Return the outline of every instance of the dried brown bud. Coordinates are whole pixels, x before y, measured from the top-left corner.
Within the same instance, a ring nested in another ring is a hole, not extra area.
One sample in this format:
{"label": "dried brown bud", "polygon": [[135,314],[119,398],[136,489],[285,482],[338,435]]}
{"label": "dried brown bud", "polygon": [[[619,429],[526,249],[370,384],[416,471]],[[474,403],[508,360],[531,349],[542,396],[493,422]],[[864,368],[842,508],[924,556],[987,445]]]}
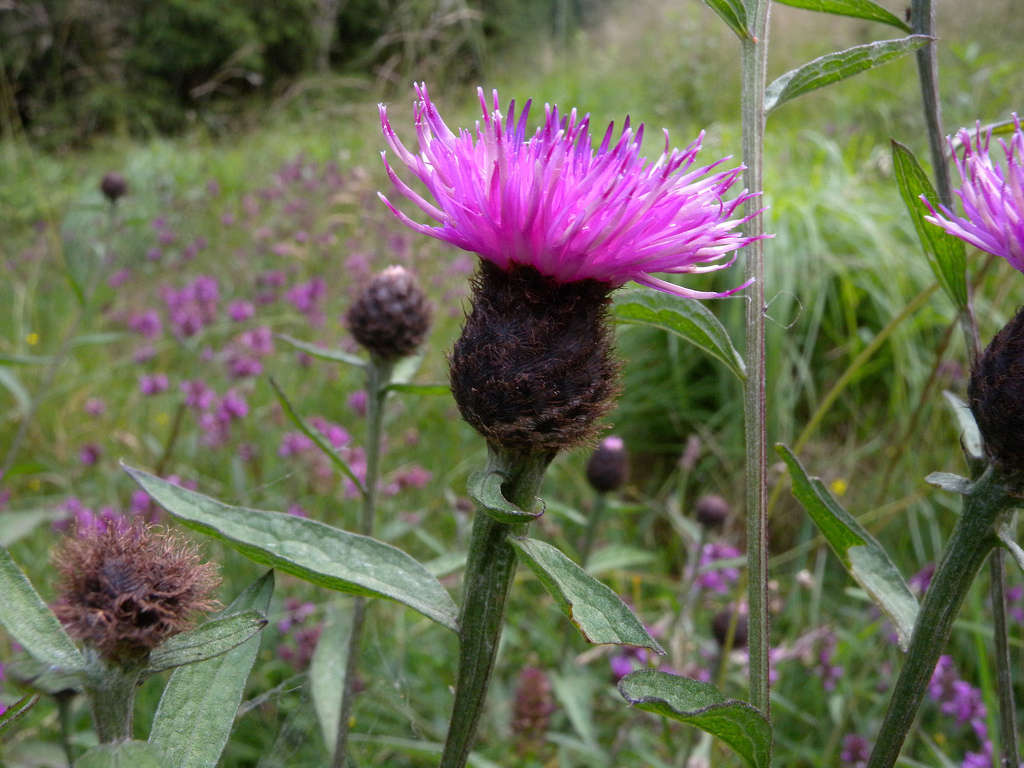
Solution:
{"label": "dried brown bud", "polygon": [[725,647],[728,640],[729,632],[735,618],[731,647],[733,649],[741,649],[746,647],[748,640],[748,617],[744,614],[736,615],[735,609],[728,608],[721,611],[714,616],[711,627],[713,636],[720,647]]}
{"label": "dried brown bud", "polygon": [[347,326],[355,339],[372,354],[386,361],[393,361],[411,354],[422,344],[430,327],[432,311],[431,306],[412,273],[400,266],[390,266],[374,277],[350,308],[345,318]]}
{"label": "dried brown bud", "polygon": [[161,528],[133,525],[126,528],[110,523],[98,529],[80,530],[77,535],[66,537],[54,552],[53,562],[58,574],[58,599],[53,609],[70,634],[96,648],[104,657],[116,661],[132,660],[144,656],[166,638],[191,627],[196,615],[217,608],[217,603],[210,595],[219,583],[214,563],[201,563],[196,547],[176,533]]}
{"label": "dried brown bud", "polygon": [[513,707],[512,729],[519,739],[519,747],[521,753],[536,749],[542,741],[548,728],[550,717],[555,708],[550,680],[544,671],[535,667],[526,667],[521,670]]}
{"label": "dried brown bud", "polygon": [[968,390],[969,405],[983,437],[986,453],[1003,472],[1014,473],[1024,471],[1024,351],[1024,307],[1021,307],[1011,321],[994,337],[972,370]]}
{"label": "dried brown bud", "polygon": [[705,527],[711,529],[720,528],[728,518],[730,513],[729,503],[721,496],[714,494],[709,494],[700,497],[696,503],[696,517],[699,523]]}
{"label": "dried brown bud", "polygon": [[118,199],[125,195],[127,191],[127,182],[123,175],[117,172],[112,171],[105,174],[100,183],[100,189],[104,196],[112,203],[116,203]]}
{"label": "dried brown bud", "polygon": [[628,455],[622,438],[617,436],[609,436],[602,440],[598,447],[591,456],[586,467],[586,476],[592,487],[600,493],[605,493],[616,490],[626,482],[629,472]]}
{"label": "dried brown bud", "polygon": [[453,394],[463,418],[493,444],[510,449],[528,451],[548,451],[575,446],[593,438],[599,419],[610,409],[617,390],[618,365],[614,357],[611,332],[606,318],[611,285],[591,279],[561,284],[530,267],[514,266],[507,272],[484,260],[473,282],[472,309],[450,358],[450,377]]}

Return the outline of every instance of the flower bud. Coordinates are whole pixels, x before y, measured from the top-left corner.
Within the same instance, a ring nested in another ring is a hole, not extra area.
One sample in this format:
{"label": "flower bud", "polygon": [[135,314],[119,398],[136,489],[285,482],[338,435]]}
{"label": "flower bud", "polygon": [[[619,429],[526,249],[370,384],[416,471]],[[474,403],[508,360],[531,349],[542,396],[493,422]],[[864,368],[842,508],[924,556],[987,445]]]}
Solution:
{"label": "flower bud", "polygon": [[473,282],[472,308],[450,358],[450,379],[454,398],[464,419],[490,442],[503,448],[526,451],[550,451],[576,446],[593,438],[599,420],[611,407],[617,388],[618,365],[614,358],[606,312],[612,285],[593,280],[560,283],[531,267],[515,266],[506,271],[484,260]]}
{"label": "flower bud", "polygon": [[105,174],[100,183],[100,189],[103,194],[112,204],[117,202],[119,198],[125,195],[127,191],[127,182],[123,175],[114,171]]}
{"label": "flower bud", "polygon": [[196,547],[171,531],[137,524],[129,526],[109,524],[79,530],[76,535],[66,537],[54,552],[53,563],[58,573],[57,600],[54,611],[71,636],[97,649],[103,657],[119,663],[143,658],[165,639],[191,627],[196,615],[218,607],[211,595],[219,582],[214,563],[201,563]]}
{"label": "flower bud", "polygon": [[373,278],[348,311],[345,318],[347,326],[355,339],[373,355],[385,361],[393,361],[411,354],[422,344],[430,327],[432,311],[431,306],[412,273],[400,266],[390,266]]}
{"label": "flower bud", "polygon": [[730,507],[727,501],[721,496],[714,494],[709,494],[700,497],[696,503],[696,518],[700,524],[709,529],[716,529],[721,527],[729,517]]}
{"label": "flower bud", "polygon": [[711,624],[712,633],[719,646],[724,648],[728,640],[729,631],[735,617],[731,647],[733,649],[742,649],[746,647],[748,640],[748,617],[744,614],[736,615],[736,609],[727,607],[715,615]]}
{"label": "flower bud", "polygon": [[617,436],[609,436],[602,440],[598,447],[592,454],[586,466],[586,475],[589,482],[594,489],[600,493],[607,493],[618,489],[626,482],[629,472],[628,456],[622,438]]}
{"label": "flower bud", "polygon": [[986,453],[1003,472],[1014,473],[1024,470],[1024,348],[1024,306],[1011,321],[995,336],[973,368],[968,388],[969,404],[983,438]]}
{"label": "flower bud", "polygon": [[548,728],[550,717],[555,709],[551,683],[544,671],[535,667],[524,667],[520,673],[513,706],[512,729],[519,739],[520,752],[525,752],[537,746],[542,741]]}

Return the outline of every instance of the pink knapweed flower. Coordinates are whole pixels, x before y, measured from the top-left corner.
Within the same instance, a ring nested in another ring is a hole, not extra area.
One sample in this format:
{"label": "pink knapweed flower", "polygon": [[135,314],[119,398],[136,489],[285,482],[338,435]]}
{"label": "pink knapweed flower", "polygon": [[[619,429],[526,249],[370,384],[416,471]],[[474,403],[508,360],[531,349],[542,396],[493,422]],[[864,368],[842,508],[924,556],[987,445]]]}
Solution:
{"label": "pink knapweed flower", "polygon": [[991,130],[983,137],[979,123],[973,137],[963,128],[958,135],[963,151],[959,154],[951,141],[952,154],[962,181],[962,187],[955,192],[962,202],[965,216],[959,217],[946,206],[939,203],[938,211],[922,196],[932,215],[924,218],[983,251],[1005,258],[1017,271],[1024,272],[1024,133],[1019,118],[1014,114],[1016,128],[1009,142],[999,139],[1005,156],[1005,170],[990,154]]}
{"label": "pink knapweed flower", "polygon": [[631,129],[628,116],[616,141],[610,124],[596,153],[592,145],[589,114],[580,118],[575,109],[564,116],[555,106],[545,105],[545,121],[531,136],[526,132],[530,101],[517,117],[514,100],[504,116],[495,90],[489,105],[483,90],[478,88],[482,117],[473,131],[462,129],[454,134],[440,117],[423,83],[416,85],[415,124],[420,152],[410,152],[395,134],[383,104],[379,108],[384,137],[394,153],[425,186],[429,196],[421,195],[401,180],[382,152],[385,168],[395,188],[437,222],[436,227],[415,222],[381,194],[381,199],[409,228],[477,254],[505,271],[513,265],[529,266],[562,284],[591,279],[617,286],[631,280],[667,292],[693,298],[720,297],[744,288],[749,282],[722,294],[688,289],[655,277],[653,273],[703,273],[725,268],[734,261],[727,256],[753,240],[736,230],[746,219],[736,210],[753,195],[744,191],[731,201],[723,199],[743,167],[713,171],[728,158],[694,169],[703,133],[684,150],[670,149],[666,131],[664,153],[652,163],[640,154],[644,128]]}

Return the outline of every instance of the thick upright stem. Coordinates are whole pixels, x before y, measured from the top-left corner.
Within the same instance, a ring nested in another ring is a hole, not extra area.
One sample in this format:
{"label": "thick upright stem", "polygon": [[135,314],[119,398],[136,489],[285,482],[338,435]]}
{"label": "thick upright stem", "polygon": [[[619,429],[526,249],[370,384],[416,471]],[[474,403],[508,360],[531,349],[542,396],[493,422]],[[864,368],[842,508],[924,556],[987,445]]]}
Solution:
{"label": "thick upright stem", "polygon": [[913,722],[938,660],[945,647],[965,596],[987,556],[997,544],[995,530],[1000,514],[1012,504],[991,466],[974,485],[964,500],[964,508],[925,596],[920,609],[904,664],[892,693],[887,711],[867,768],[890,768],[895,764],[906,736]]}
{"label": "thick upright stem", "polygon": [[998,698],[999,698],[999,739],[1001,760],[1000,764],[1001,768],[1017,768],[1020,763],[1016,731],[1016,711],[1012,681],[1006,605],[1004,556],[1001,548],[997,546],[993,551],[989,562],[991,583],[990,594],[993,606],[993,629],[995,642]]}
{"label": "thick upright stem", "polygon": [[[366,386],[367,392],[366,468],[365,487],[359,532],[364,535],[373,535],[375,523],[383,408],[387,393],[385,388],[390,380],[393,364],[374,357],[367,366]],[[342,768],[346,763],[347,741],[355,693],[354,681],[357,674],[363,628],[365,621],[367,603],[365,597],[355,597],[346,662],[346,668],[341,697],[340,713],[331,768]]]}
{"label": "thick upright stem", "polygon": [[89,700],[98,739],[102,743],[107,743],[130,740],[133,734],[133,713],[136,688],[140,680],[142,666],[123,667],[113,664],[99,664],[96,669],[90,684],[86,686],[86,693]]}
{"label": "thick upright stem", "polygon": [[[938,64],[936,40],[932,41],[917,50],[916,55],[924,109],[936,182],[937,191],[943,204],[951,206],[953,201],[950,177],[944,153],[944,137],[942,131],[938,79]],[[911,0],[911,26],[914,33],[935,37],[935,26],[934,9],[931,0]]]}
{"label": "thick upright stem", "polygon": [[[440,768],[464,768],[474,741],[500,642],[507,598],[513,579],[516,566],[516,552],[508,542],[508,536],[524,534],[527,525],[500,523],[483,510],[478,510],[475,516],[465,573],[460,621],[460,653],[454,707]],[[506,499],[523,509],[532,509],[545,471],[554,453],[510,454],[491,446],[491,465],[502,468],[509,478],[503,485],[502,491]]]}
{"label": "thick upright stem", "polygon": [[[746,277],[755,281],[750,289],[746,315],[746,361],[747,375],[744,394],[746,457],[745,479],[747,520],[750,686],[751,703],[768,718],[770,712],[768,603],[767,586],[767,464],[766,395],[763,240],[758,239],[747,248]],[[752,38],[741,40],[743,149],[746,187],[755,193],[763,189],[763,146],[766,114],[764,105],[770,0],[745,0],[748,23]],[[753,216],[745,225],[746,234],[757,237],[763,233],[762,215]],[[747,202],[748,215],[764,204],[760,197]]]}

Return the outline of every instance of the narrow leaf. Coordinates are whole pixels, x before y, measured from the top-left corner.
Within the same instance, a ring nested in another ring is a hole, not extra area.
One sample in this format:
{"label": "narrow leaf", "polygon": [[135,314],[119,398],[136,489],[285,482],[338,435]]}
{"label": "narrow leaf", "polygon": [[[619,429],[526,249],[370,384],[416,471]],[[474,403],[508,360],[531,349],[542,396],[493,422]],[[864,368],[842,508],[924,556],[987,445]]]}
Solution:
{"label": "narrow leaf", "polygon": [[775,80],[767,88],[765,94],[765,110],[769,113],[793,98],[834,83],[901,57],[925,45],[932,38],[922,35],[911,35],[900,39],[873,42],[822,56],[786,73]]}
{"label": "narrow leaf", "polygon": [[276,338],[314,358],[332,362],[339,362],[361,368],[366,367],[366,363],[363,359],[340,350],[332,350],[299,340],[285,334],[276,334]]}
{"label": "narrow leaf", "polygon": [[0,733],[11,726],[28,712],[38,701],[40,697],[38,694],[27,694],[6,709],[0,716]]}
{"label": "narrow leaf", "polygon": [[891,141],[893,166],[901,197],[910,215],[930,267],[947,295],[960,310],[967,307],[966,260],[964,242],[923,219],[929,212],[922,200],[922,196],[933,204],[937,203],[939,198],[929,178],[910,149],[895,141]]}
{"label": "narrow leaf", "polygon": [[485,512],[498,521],[504,523],[518,523],[529,522],[542,514],[543,510],[539,510],[535,512],[524,510],[506,499],[502,491],[502,485],[506,478],[503,473],[493,470],[484,470],[472,472],[467,481],[467,492],[471,499]]}
{"label": "narrow leaf", "polygon": [[349,606],[333,606],[324,625],[310,664],[309,677],[312,697],[326,748],[329,754],[333,754],[337,736],[341,709],[341,697],[345,682],[346,667],[351,630],[352,612]]}
{"label": "narrow leaf", "polygon": [[745,702],[727,698],[712,685],[650,669],[630,673],[619,681],[618,688],[623,697],[631,704],[641,709],[696,726],[725,742],[752,768],[769,768],[772,735],[770,724],[757,709]]}
{"label": "narrow leaf", "polygon": [[247,611],[209,620],[193,630],[172,636],[154,649],[149,658],[147,673],[151,674],[172,668],[204,661],[218,656],[242,644],[266,626],[267,621],[264,615],[256,611]]}
{"label": "narrow leaf", "polygon": [[44,603],[25,575],[13,560],[5,547],[0,547],[0,623],[15,640],[34,658],[44,664],[65,672],[74,672],[83,668],[84,659],[53,613]]}
{"label": "narrow leaf", "polygon": [[[256,634],[226,653],[208,660],[176,669],[167,683],[155,715],[149,739],[166,757],[166,764],[182,768],[215,768],[229,737],[248,677],[260,647],[260,635]],[[245,590],[220,615],[229,617],[253,611],[266,615],[274,587],[274,571],[270,571]]]}
{"label": "narrow leaf", "polygon": [[427,396],[449,395],[451,390],[449,386],[445,384],[421,384],[399,383],[392,382],[383,387],[383,391],[390,391]]}
{"label": "narrow leaf", "polygon": [[53,358],[48,356],[24,355],[0,353],[0,365],[44,365],[52,362]]}
{"label": "narrow leaf", "polygon": [[880,544],[857,520],[841,507],[820,479],[809,477],[803,466],[787,446],[780,443],[775,448],[788,467],[792,483],[792,493],[811,517],[851,576],[869,595],[895,626],[901,648],[906,650],[918,611],[917,601],[898,570]]}
{"label": "narrow leaf", "polygon": [[648,648],[664,655],[662,648],[649,634],[642,623],[610,588],[595,579],[558,549],[542,541],[521,537],[510,537],[509,541],[517,550],[561,608],[589,643],[631,645]]}
{"label": "narrow leaf", "polygon": [[319,448],[337,468],[341,470],[354,484],[361,494],[365,496],[366,492],[365,485],[348,464],[334,448],[326,437],[317,429],[309,424],[299,415],[273,377],[269,377],[269,381],[284,412],[297,428]]}
{"label": "narrow leaf", "polygon": [[962,446],[969,459],[976,461],[982,461],[984,457],[983,440],[973,414],[968,405],[955,394],[947,390],[943,394],[953,411],[958,423],[961,433],[960,437]]}
{"label": "narrow leaf", "polygon": [[33,509],[31,510],[14,510],[3,512],[0,516],[0,546],[8,547],[30,533],[41,523],[54,520],[64,513],[54,509]]}
{"label": "narrow leaf", "polygon": [[925,481],[931,485],[950,492],[965,495],[970,491],[971,483],[967,478],[952,473],[942,472],[934,472],[925,477]]}
{"label": "narrow leaf", "polygon": [[553,691],[574,729],[588,746],[598,746],[597,728],[594,722],[593,710],[596,699],[595,692],[595,677],[580,674],[552,674],[550,678]]}
{"label": "narrow leaf", "polygon": [[594,552],[589,559],[587,565],[587,571],[595,575],[609,571],[629,569],[648,565],[656,559],[655,554],[650,550],[620,545],[610,545]]}
{"label": "narrow leaf", "polygon": [[998,529],[997,534],[1004,547],[1010,554],[1020,569],[1024,572],[1024,550],[1019,546],[1011,535],[1008,535],[1007,531],[1003,529]]}
{"label": "narrow leaf", "polygon": [[313,520],[275,512],[230,506],[201,494],[180,487],[145,472],[125,466],[126,470],[155,501],[189,527],[219,539],[254,561],[294,575],[321,586],[343,592],[391,599],[404,604],[453,631],[457,631],[457,608],[446,590],[419,562],[395,547],[368,537],[343,531]]}
{"label": "narrow leaf", "polygon": [[743,359],[734,346],[726,330],[711,311],[698,301],[651,290],[633,289],[617,293],[611,312],[619,323],[648,325],[663,329],[679,336],[704,350],[722,362],[742,381],[747,377]]}
{"label": "narrow leaf", "polygon": [[420,368],[425,355],[425,348],[421,347],[419,351],[398,361],[394,366],[391,372],[389,383],[393,385],[403,385],[411,383],[412,379]]}
{"label": "narrow leaf", "polygon": [[102,744],[91,749],[74,762],[74,768],[164,768],[168,763],[164,762],[163,756],[157,748],[146,742],[140,741],[129,741],[111,744]]}
{"label": "narrow leaf", "polygon": [[913,30],[906,22],[870,0],[776,0],[780,4],[820,12],[880,22],[896,27],[909,34]]}
{"label": "narrow leaf", "polygon": [[53,695],[66,691],[81,691],[86,681],[86,675],[83,669],[66,671],[31,658],[23,657],[4,663],[4,672],[6,676],[23,686],[42,693]]}
{"label": "narrow leaf", "polygon": [[746,12],[743,0],[704,0],[706,5],[714,11],[740,39],[753,39],[747,25]]}

